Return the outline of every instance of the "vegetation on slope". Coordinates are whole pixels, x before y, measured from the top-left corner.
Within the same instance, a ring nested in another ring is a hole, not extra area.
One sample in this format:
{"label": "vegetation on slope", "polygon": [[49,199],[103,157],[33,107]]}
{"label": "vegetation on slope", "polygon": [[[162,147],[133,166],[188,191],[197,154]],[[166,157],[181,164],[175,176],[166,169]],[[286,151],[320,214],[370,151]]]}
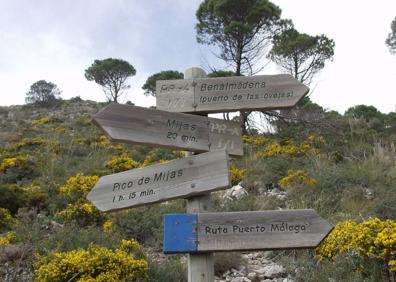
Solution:
{"label": "vegetation on slope", "polygon": [[[185,212],[185,200],[178,200],[110,213],[101,213],[84,198],[100,176],[181,157],[185,153],[166,149],[111,143],[91,122],[90,116],[105,105],[76,98],[59,102],[50,109],[35,105],[0,108],[0,277],[10,279],[33,278],[39,281],[54,281],[50,279],[60,266],[68,271],[59,281],[85,279],[89,269],[94,269],[94,279],[108,279],[110,271],[120,281],[185,281],[185,266],[177,255],[159,259],[162,245],[162,217],[164,213]],[[394,113],[386,114],[360,106],[352,108],[344,115],[325,111],[310,101],[306,101],[288,114],[299,119],[273,119],[274,134],[257,134],[244,136],[244,157],[232,160],[233,185],[241,182],[249,193],[238,200],[223,200],[221,191],[213,194],[216,210],[222,211],[312,208],[337,227],[317,251],[279,251],[277,258],[290,268],[297,281],[319,281],[330,277],[338,281],[376,281],[394,278],[396,252],[395,224],[396,214],[396,148],[396,118]],[[228,260],[226,254],[216,265],[220,270],[239,262],[238,258]],[[88,262],[83,270],[71,262],[65,265],[64,257]],[[114,260],[115,267],[109,270],[98,257]],[[127,251],[119,247],[131,241],[135,249]],[[270,191],[283,191],[286,196],[280,198]],[[120,272],[117,268],[127,262],[130,267]],[[306,271],[293,271],[304,267]],[[358,234],[366,234],[363,239]]]}

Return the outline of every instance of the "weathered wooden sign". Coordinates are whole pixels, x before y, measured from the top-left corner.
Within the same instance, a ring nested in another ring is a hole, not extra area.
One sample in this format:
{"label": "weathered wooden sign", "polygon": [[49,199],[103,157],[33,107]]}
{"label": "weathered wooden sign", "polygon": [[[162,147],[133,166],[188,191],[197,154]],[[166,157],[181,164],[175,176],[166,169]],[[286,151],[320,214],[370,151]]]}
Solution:
{"label": "weathered wooden sign", "polygon": [[182,198],[209,192],[230,187],[231,183],[228,164],[228,157],[225,150],[218,150],[171,161],[167,163],[157,164],[149,167],[131,170],[101,177],[94,187],[87,195],[88,200],[101,211],[108,211],[137,206],[152,203],[165,201],[176,198]]}
{"label": "weathered wooden sign", "polygon": [[180,214],[170,214],[164,215],[164,253],[171,253],[200,252],[223,251],[246,250],[265,250],[284,249],[307,248],[315,248],[327,235],[331,231],[332,227],[329,223],[318,215],[314,210],[307,209],[305,210],[286,210],[216,213]]}
{"label": "weathered wooden sign", "polygon": [[93,117],[93,121],[108,135],[111,140],[116,141],[147,145],[159,145],[165,147],[201,152],[210,151],[220,149],[226,149],[230,155],[243,156],[243,146],[241,136],[241,129],[239,124],[234,122],[194,115],[177,113],[173,113],[140,107],[116,104],[110,104],[95,115]]}
{"label": "weathered wooden sign", "polygon": [[236,77],[210,78],[189,79],[181,80],[169,80],[157,81],[156,86],[156,99],[157,109],[173,112],[183,112],[187,113],[196,112],[208,113],[223,112],[243,110],[266,110],[287,108],[292,107],[309,92],[309,88],[290,75],[284,74],[278,75],[263,75],[244,77],[240,76]]}

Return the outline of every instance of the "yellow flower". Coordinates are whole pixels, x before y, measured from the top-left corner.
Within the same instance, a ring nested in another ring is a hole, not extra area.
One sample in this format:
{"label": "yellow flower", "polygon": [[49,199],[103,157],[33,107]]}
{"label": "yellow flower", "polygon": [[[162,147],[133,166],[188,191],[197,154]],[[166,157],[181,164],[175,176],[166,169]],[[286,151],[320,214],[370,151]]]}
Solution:
{"label": "yellow flower", "polygon": [[0,206],[0,232],[3,228],[4,229],[11,227],[14,223],[14,220],[9,210],[4,208],[1,208]]}
{"label": "yellow flower", "polygon": [[31,124],[36,126],[37,125],[41,125],[46,124],[52,121],[51,120],[50,118],[40,118],[42,119],[34,120],[32,121]]}
{"label": "yellow flower", "polygon": [[104,215],[95,207],[91,204],[86,202],[82,198],[75,203],[69,205],[63,210],[54,215],[61,218],[68,223],[73,222],[77,222],[78,224],[83,226],[88,225],[96,224],[102,222]]}
{"label": "yellow flower", "polygon": [[16,238],[16,236],[13,232],[9,232],[3,235],[0,235],[0,246],[3,246],[11,244]]}
{"label": "yellow flower", "polygon": [[135,240],[134,239],[130,240],[126,240],[122,239],[120,243],[119,249],[124,251],[128,253],[135,254],[142,252],[143,249],[141,245]]}
{"label": "yellow flower", "polygon": [[0,164],[0,171],[6,172],[5,171],[8,169],[14,167],[21,167],[27,163],[27,157],[19,155],[19,156],[12,157],[3,159],[1,163]]}
{"label": "yellow flower", "polygon": [[242,138],[243,142],[249,144],[261,146],[266,144],[270,142],[269,138],[267,138],[263,136],[259,136],[243,135]]}
{"label": "yellow flower", "polygon": [[70,195],[74,194],[85,195],[90,191],[99,179],[99,177],[97,176],[86,176],[82,173],[78,173],[77,175],[68,179],[66,184],[64,185],[59,188],[59,192],[65,194]]}
{"label": "yellow flower", "polygon": [[103,225],[103,231],[106,233],[111,233],[113,230],[113,222],[110,220],[106,220]]}
{"label": "yellow flower", "polygon": [[132,169],[138,167],[139,164],[137,162],[130,158],[126,157],[117,157],[107,162],[105,166],[110,169],[114,172],[119,172]]}
{"label": "yellow flower", "polygon": [[282,178],[278,183],[282,188],[291,188],[301,186],[313,186],[317,184],[317,181],[313,178],[308,175],[306,171],[300,170],[288,170],[288,175]]}
{"label": "yellow flower", "polygon": [[365,258],[381,260],[385,262],[388,266],[389,270],[396,271],[396,221],[392,220],[381,220],[377,218],[372,219],[358,224],[351,221],[347,221],[337,224],[333,230],[329,235],[322,243],[317,250],[317,254],[320,259],[331,258],[349,251],[353,250],[355,254]]}
{"label": "yellow flower", "polygon": [[114,250],[98,246],[92,244],[86,249],[79,249],[66,252],[55,252],[43,257],[37,255],[37,260],[35,264],[35,281],[41,282],[82,281],[86,282],[89,281],[95,282],[102,281],[126,281],[132,279],[137,280],[147,278],[148,264],[146,260],[133,258],[134,256],[120,248]]}
{"label": "yellow flower", "polygon": [[230,167],[231,179],[232,185],[236,185],[243,180],[244,177],[246,173],[246,169],[239,169],[236,167],[232,165]]}
{"label": "yellow flower", "polygon": [[323,138],[318,138],[311,136],[304,142],[299,144],[292,140],[288,140],[282,143],[275,141],[268,140],[265,142],[265,146],[264,150],[258,153],[258,157],[266,157],[281,156],[294,157],[298,157],[306,155],[311,156],[317,156],[320,152],[313,146],[316,144],[322,144]]}
{"label": "yellow flower", "polygon": [[62,127],[58,127],[54,129],[54,131],[60,134],[63,134],[67,132],[69,130],[66,128]]}

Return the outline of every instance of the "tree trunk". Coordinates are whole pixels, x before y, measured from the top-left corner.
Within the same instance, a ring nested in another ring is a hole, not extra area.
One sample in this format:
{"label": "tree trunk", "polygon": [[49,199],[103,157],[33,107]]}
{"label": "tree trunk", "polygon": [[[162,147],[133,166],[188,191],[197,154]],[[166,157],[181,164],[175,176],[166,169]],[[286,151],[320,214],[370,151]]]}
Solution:
{"label": "tree trunk", "polygon": [[[248,113],[243,111],[240,111],[240,124],[242,131],[242,135],[246,135],[248,134],[247,129]],[[236,68],[235,75],[240,77],[241,73],[242,55],[242,51],[241,47],[238,47],[237,53]]]}
{"label": "tree trunk", "polygon": [[247,129],[247,125],[248,117],[249,113],[248,112],[240,111],[240,123],[242,131],[242,136],[248,134]]}

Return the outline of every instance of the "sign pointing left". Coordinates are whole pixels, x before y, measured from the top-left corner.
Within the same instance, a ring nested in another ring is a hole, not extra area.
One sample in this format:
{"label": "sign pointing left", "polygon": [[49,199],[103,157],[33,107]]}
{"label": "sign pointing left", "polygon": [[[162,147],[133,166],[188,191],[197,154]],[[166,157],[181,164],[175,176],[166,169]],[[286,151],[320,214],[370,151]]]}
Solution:
{"label": "sign pointing left", "polygon": [[154,145],[196,152],[204,152],[222,149],[226,149],[229,155],[239,156],[243,156],[243,148],[240,125],[234,122],[194,115],[178,113],[174,113],[140,107],[116,104],[110,104],[95,115],[93,117],[93,121],[114,141],[126,142],[135,144],[148,145]]}
{"label": "sign pointing left", "polygon": [[218,151],[209,152],[143,168],[130,170],[119,173],[101,177],[87,196],[88,200],[101,211],[108,211],[132,207],[179,198],[183,198],[230,187],[231,183],[228,165],[228,158],[227,153],[223,150],[216,150]]}

